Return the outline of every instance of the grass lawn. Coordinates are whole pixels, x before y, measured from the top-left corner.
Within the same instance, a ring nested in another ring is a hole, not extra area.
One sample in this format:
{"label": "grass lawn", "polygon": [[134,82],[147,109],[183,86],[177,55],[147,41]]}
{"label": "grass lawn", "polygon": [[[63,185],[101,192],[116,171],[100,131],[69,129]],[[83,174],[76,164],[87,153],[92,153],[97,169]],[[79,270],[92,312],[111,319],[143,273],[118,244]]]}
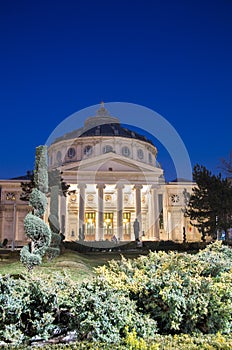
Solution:
{"label": "grass lawn", "polygon": [[[116,260],[121,259],[121,253],[117,252],[106,252],[98,253],[100,252],[88,253],[80,253],[73,251],[69,250],[65,250],[62,254],[50,262],[44,259],[42,265],[36,267],[33,271],[40,274],[47,274],[59,272],[69,274],[73,280],[77,281],[81,281],[90,278],[94,276],[94,267],[106,264],[109,260],[114,259]],[[6,258],[2,257],[0,261],[0,274],[4,275],[8,274],[12,275],[23,274],[28,270],[21,264],[20,260],[19,251],[14,251],[9,254]],[[138,257],[140,255],[139,251],[137,252],[126,252],[122,254],[128,258]]]}

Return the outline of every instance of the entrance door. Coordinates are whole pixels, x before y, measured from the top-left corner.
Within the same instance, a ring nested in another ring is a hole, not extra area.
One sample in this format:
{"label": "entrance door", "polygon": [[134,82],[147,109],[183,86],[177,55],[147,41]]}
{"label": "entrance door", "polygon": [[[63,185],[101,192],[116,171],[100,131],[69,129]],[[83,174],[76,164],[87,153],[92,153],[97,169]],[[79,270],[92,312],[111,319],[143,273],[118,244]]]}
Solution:
{"label": "entrance door", "polygon": [[129,212],[124,212],[123,215],[123,240],[128,241],[132,240],[131,239],[131,213]]}
{"label": "entrance door", "polygon": [[114,232],[113,234],[113,214],[112,212],[110,213],[104,213],[104,240],[111,240],[113,236]]}
{"label": "entrance door", "polygon": [[85,215],[85,240],[89,241],[93,241],[95,240],[96,226],[96,213],[94,212],[86,212]]}

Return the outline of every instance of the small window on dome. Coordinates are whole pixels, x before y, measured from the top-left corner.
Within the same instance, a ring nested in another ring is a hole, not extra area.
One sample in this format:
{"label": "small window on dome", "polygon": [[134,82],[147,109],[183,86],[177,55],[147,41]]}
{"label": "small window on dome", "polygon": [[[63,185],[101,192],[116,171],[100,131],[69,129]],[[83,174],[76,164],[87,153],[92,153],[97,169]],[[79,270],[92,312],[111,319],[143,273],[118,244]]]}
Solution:
{"label": "small window on dome", "polygon": [[88,156],[92,154],[92,149],[93,151],[92,146],[89,145],[85,147],[84,149],[84,153],[87,157]]}
{"label": "small window on dome", "polygon": [[122,154],[127,157],[131,156],[130,155],[130,151],[128,147],[126,146],[125,145],[122,149]]}
{"label": "small window on dome", "polygon": [[76,152],[74,148],[72,147],[68,149],[68,157],[71,158],[75,157]]}
{"label": "small window on dome", "polygon": [[149,153],[149,163],[152,163],[152,155],[153,154]]}
{"label": "small window on dome", "polygon": [[107,145],[103,147],[103,153],[106,153],[113,152],[113,147],[109,145]]}
{"label": "small window on dome", "polygon": [[138,149],[137,154],[137,155],[139,159],[143,159],[144,158],[144,154],[142,149]]}

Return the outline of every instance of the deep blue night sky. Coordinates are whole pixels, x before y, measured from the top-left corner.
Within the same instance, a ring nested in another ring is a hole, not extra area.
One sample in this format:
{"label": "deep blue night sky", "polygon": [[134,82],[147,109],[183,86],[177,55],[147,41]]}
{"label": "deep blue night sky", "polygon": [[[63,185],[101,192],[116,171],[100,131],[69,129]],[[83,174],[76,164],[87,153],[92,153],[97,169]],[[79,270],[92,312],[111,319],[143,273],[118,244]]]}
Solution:
{"label": "deep blue night sky", "polygon": [[[34,1],[2,0],[0,6],[0,107],[1,123],[0,152],[0,179],[18,176],[33,168],[35,147],[45,142],[52,131],[60,122],[71,114],[81,109],[99,103],[102,99],[106,102],[129,102],[145,106],[156,111],[169,121],[177,131],[186,145],[192,164],[200,163],[212,171],[217,173],[221,158],[228,158],[232,145],[232,0],[226,0],[149,0],[96,0]],[[173,175],[169,173],[168,165],[160,152],[158,160],[166,166],[167,179]]]}

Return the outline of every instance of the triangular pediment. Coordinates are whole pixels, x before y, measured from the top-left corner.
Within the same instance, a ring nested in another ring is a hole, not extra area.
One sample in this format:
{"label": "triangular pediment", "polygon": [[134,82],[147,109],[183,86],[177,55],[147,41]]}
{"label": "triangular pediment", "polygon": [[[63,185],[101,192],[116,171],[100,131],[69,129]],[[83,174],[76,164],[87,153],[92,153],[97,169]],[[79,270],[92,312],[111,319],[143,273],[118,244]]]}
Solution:
{"label": "triangular pediment", "polygon": [[81,171],[87,172],[88,171],[93,171],[104,172],[108,171],[121,172],[149,172],[156,173],[160,175],[163,173],[163,170],[157,167],[155,167],[145,163],[137,161],[133,159],[121,156],[112,152],[104,154],[94,157],[84,159],[78,162],[66,164],[62,166],[61,170],[66,172]]}

